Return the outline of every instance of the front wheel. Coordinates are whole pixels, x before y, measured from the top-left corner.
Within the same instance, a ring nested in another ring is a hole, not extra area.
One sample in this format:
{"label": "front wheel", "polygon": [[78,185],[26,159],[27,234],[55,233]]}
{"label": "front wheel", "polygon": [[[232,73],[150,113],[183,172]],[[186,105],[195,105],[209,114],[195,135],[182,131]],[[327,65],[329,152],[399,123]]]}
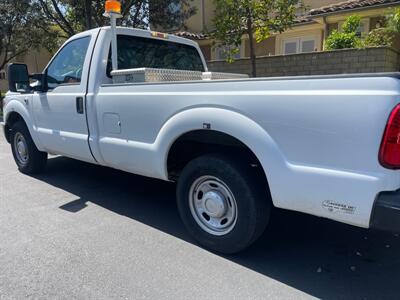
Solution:
{"label": "front wheel", "polygon": [[19,170],[23,173],[28,174],[35,174],[41,172],[45,168],[47,160],[47,153],[39,151],[35,145],[31,137],[28,129],[23,122],[17,122],[12,126],[11,131],[11,146],[14,159],[17,165]]}
{"label": "front wheel", "polygon": [[271,203],[267,188],[256,174],[255,170],[248,165],[240,162],[235,158],[227,158],[221,155],[205,155],[191,161],[183,170],[179,179],[177,189],[177,197],[179,213],[186,227],[191,234],[202,246],[218,252],[229,254],[238,252],[246,248],[256,240],[264,231],[269,219]]}

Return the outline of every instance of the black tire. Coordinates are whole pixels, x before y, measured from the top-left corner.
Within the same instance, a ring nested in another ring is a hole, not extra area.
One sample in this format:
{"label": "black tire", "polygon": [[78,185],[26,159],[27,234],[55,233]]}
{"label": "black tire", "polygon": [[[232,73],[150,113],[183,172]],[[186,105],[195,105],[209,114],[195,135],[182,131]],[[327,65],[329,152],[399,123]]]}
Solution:
{"label": "black tire", "polygon": [[[217,154],[212,154],[199,157],[188,163],[182,172],[179,178],[177,188],[177,199],[179,212],[183,222],[191,235],[204,247],[214,251],[226,254],[232,254],[242,251],[256,241],[264,231],[268,223],[271,209],[271,201],[266,182],[262,180],[256,169],[252,168],[247,164],[241,163],[239,157],[227,157]],[[190,193],[196,193],[196,189],[190,189],[200,179],[206,176],[211,176],[220,180],[227,186],[232,193],[236,202],[237,212],[237,216],[236,221],[230,231],[221,235],[216,235],[206,231],[200,226],[198,220],[202,218],[197,216],[197,222],[191,210],[191,201],[195,202],[196,197],[190,198]]]}
{"label": "black tire", "polygon": [[[32,139],[28,129],[24,122],[16,122],[11,128],[11,132],[10,139],[13,156],[16,163],[18,167],[19,171],[25,174],[35,174],[39,173],[43,171],[46,165],[47,161],[47,153],[39,151],[35,145]],[[20,137],[21,135],[25,141],[27,157],[26,161],[22,161],[19,157],[18,150],[16,144],[16,138]]]}

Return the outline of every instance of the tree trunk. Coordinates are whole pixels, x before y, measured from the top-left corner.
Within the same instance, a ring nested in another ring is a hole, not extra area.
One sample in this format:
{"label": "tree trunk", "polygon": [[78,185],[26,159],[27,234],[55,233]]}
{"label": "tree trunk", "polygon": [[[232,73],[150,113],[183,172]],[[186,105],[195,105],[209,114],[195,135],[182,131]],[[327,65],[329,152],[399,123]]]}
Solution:
{"label": "tree trunk", "polygon": [[251,13],[250,11],[247,20],[247,33],[249,37],[249,38],[250,58],[252,70],[252,77],[256,77],[257,76],[256,63],[255,46],[254,44],[253,33],[253,25]]}
{"label": "tree trunk", "polygon": [[256,59],[254,43],[253,34],[252,30],[250,31],[249,29],[248,33],[249,37],[249,42],[250,58],[252,70],[252,77],[257,77]]}
{"label": "tree trunk", "polygon": [[49,17],[59,25],[61,29],[65,31],[66,34],[70,37],[74,35],[75,33],[74,29],[73,29],[71,24],[67,21],[62,12],[56,0],[51,0],[53,5],[53,7],[56,13],[55,17],[51,12],[46,1],[40,0],[39,0],[47,16]]}
{"label": "tree trunk", "polygon": [[92,13],[91,0],[85,0],[85,29],[88,30],[92,29]]}

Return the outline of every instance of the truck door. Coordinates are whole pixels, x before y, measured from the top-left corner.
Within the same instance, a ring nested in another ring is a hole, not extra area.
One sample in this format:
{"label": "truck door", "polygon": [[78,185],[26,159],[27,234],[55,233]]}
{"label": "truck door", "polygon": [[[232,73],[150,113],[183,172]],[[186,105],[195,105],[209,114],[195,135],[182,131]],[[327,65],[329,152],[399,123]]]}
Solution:
{"label": "truck door", "polygon": [[87,35],[73,40],[69,42],[58,52],[45,71],[49,91],[36,93],[33,95],[34,116],[39,138],[46,149],[49,153],[58,154],[90,162],[94,161],[89,148],[88,139],[88,132],[85,107],[85,103],[87,83],[91,53],[87,50],[93,48],[91,35]]}

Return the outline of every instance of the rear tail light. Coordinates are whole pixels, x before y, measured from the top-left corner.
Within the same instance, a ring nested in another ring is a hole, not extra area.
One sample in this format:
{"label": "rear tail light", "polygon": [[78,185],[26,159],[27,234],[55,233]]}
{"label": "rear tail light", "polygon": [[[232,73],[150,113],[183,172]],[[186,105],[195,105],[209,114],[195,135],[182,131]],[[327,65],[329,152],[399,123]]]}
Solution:
{"label": "rear tail light", "polygon": [[379,155],[379,160],[382,166],[386,168],[395,169],[400,169],[400,104],[393,109],[390,115],[389,119],[387,123],[380,150]]}

